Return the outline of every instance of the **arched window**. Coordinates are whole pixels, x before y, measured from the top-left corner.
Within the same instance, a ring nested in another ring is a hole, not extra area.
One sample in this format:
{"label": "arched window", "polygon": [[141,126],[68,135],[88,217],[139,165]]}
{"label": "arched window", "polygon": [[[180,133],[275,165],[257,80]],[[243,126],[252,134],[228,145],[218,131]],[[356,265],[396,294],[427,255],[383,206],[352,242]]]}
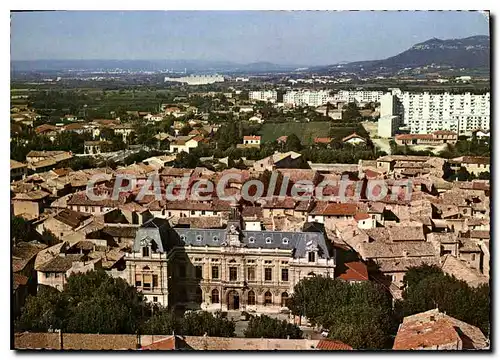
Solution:
{"label": "arched window", "polygon": [[248,305],[255,305],[256,303],[256,301],[255,292],[251,290],[250,292],[249,290],[247,297],[247,301]]}
{"label": "arched window", "polygon": [[195,297],[195,302],[200,303],[204,302],[203,301],[203,293],[201,288],[199,286],[196,290]]}
{"label": "arched window", "polygon": [[287,292],[283,292],[281,295],[281,307],[287,307],[288,305],[288,301],[289,297]]}
{"label": "arched window", "polygon": [[149,271],[150,270],[149,266],[144,266],[143,269],[143,271]]}
{"label": "arched window", "polygon": [[212,304],[216,304],[219,303],[219,291],[217,289],[213,289],[211,293],[211,302]]}
{"label": "arched window", "polygon": [[272,303],[272,295],[270,291],[267,291],[264,295],[264,303],[265,307],[267,305],[271,305]]}

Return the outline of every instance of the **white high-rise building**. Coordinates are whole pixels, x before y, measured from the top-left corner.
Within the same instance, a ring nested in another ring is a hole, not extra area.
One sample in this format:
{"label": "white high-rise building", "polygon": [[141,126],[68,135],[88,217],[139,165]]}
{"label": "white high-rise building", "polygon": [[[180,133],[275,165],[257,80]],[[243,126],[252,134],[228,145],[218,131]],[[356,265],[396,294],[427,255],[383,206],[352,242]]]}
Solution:
{"label": "white high-rise building", "polygon": [[363,103],[374,102],[380,102],[380,99],[384,93],[383,91],[358,90],[340,90],[335,96],[336,100],[350,103],[355,102]]}
{"label": "white high-rise building", "polygon": [[249,99],[251,100],[262,101],[271,102],[273,103],[277,101],[277,91],[273,90],[267,90],[265,91],[250,91],[249,94]]}
{"label": "white high-rise building", "polygon": [[171,78],[173,77],[165,77],[164,82],[174,82],[185,83],[188,85],[204,85],[211,84],[219,82],[224,82],[224,77],[220,75],[192,75],[188,76]]}
{"label": "white high-rise building", "polygon": [[444,94],[416,93],[404,92],[398,95],[404,109],[403,118],[403,123],[411,128],[409,132],[427,134],[439,130],[449,130],[457,132],[460,135],[471,135],[473,131],[479,129],[490,130],[490,93],[475,95],[470,93],[458,94],[442,93]]}
{"label": "white high-rise building", "polygon": [[283,102],[290,105],[297,106],[305,105],[312,106],[320,106],[325,104],[328,102],[333,102],[334,100],[332,96],[330,96],[330,92],[326,90],[312,91],[306,90],[308,91],[291,91],[284,94],[283,98]]}

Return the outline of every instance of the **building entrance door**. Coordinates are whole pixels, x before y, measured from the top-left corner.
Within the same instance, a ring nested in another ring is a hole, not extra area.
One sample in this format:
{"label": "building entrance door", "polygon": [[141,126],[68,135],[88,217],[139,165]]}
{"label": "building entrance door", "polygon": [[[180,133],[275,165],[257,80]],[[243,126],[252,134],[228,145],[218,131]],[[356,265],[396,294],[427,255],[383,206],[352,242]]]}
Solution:
{"label": "building entrance door", "polygon": [[228,305],[228,310],[238,310],[239,308],[239,295],[237,291],[233,290],[228,293],[228,297],[227,301]]}

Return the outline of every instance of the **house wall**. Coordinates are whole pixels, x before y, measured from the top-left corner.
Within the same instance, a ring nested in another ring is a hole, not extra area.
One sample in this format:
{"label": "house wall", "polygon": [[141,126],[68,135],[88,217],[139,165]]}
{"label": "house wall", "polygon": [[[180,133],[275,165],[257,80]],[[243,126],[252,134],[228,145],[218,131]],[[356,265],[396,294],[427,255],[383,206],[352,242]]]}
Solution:
{"label": "house wall", "polygon": [[32,201],[13,200],[13,207],[14,215],[16,216],[24,214],[28,215],[34,218],[35,218],[39,217],[41,210],[42,210],[38,202]]}
{"label": "house wall", "polygon": [[44,230],[48,230],[52,232],[56,237],[62,240],[64,236],[72,234],[74,232],[73,228],[66,224],[54,218],[50,217],[42,223],[37,226],[36,231],[42,234]]}
{"label": "house wall", "polygon": [[461,260],[465,261],[468,267],[475,269],[480,270],[480,265],[481,253],[479,252],[460,252],[459,250],[459,254],[458,258]]}

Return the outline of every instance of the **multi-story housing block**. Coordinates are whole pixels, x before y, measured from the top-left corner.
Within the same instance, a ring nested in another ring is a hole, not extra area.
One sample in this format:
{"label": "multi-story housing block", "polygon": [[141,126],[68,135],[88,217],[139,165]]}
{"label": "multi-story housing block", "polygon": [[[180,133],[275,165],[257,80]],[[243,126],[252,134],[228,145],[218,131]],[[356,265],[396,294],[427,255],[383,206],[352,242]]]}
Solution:
{"label": "multi-story housing block", "polygon": [[403,118],[403,123],[410,127],[410,133],[428,134],[438,130],[448,130],[456,132],[460,135],[471,135],[474,130],[481,129],[490,129],[490,93],[482,94],[478,95],[469,93],[459,94],[454,94],[446,93],[440,94],[404,92],[398,95],[404,109]]}
{"label": "multi-story housing block", "polygon": [[320,106],[325,104],[329,102],[333,102],[334,100],[329,91],[325,90],[313,91],[306,90],[308,91],[291,91],[284,94],[283,98],[283,102],[290,105],[297,106],[301,106],[305,105],[310,106]]}
{"label": "multi-story housing block", "polygon": [[340,90],[335,97],[337,100],[350,103],[355,102],[361,103],[380,102],[380,99],[384,93],[383,91],[379,91],[357,90]]}
{"label": "multi-story housing block", "polygon": [[277,101],[277,91],[273,90],[266,90],[264,91],[250,91],[249,94],[249,99],[252,100],[269,102],[273,102],[273,103]]}

